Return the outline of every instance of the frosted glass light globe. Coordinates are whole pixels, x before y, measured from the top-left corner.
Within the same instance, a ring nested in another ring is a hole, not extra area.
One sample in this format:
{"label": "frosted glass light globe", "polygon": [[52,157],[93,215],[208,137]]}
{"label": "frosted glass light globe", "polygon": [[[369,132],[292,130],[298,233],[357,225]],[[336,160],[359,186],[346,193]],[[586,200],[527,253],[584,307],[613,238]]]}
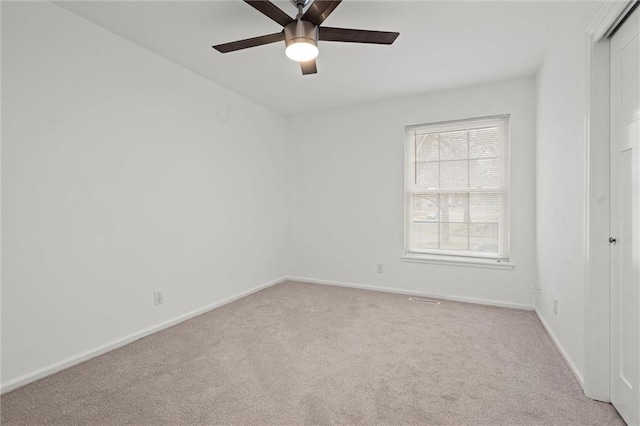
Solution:
{"label": "frosted glass light globe", "polygon": [[301,40],[290,44],[286,48],[285,53],[287,57],[295,61],[300,62],[304,62],[309,61],[315,59],[318,55],[319,51],[316,45],[310,42]]}

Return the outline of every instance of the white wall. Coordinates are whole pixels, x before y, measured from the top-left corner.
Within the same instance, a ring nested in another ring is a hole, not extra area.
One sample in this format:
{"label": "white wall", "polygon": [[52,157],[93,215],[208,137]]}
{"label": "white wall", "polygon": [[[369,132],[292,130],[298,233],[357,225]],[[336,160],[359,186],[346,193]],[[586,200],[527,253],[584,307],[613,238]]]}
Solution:
{"label": "white wall", "polygon": [[[586,255],[585,249],[586,191],[585,169],[586,161],[585,121],[587,89],[586,82],[586,47],[585,30],[601,5],[600,3],[575,3],[573,15],[566,20],[564,33],[558,36],[545,57],[537,76],[537,142],[536,146],[537,232],[538,283],[542,290],[537,298],[536,307],[541,318],[545,321],[572,364],[577,376],[581,378],[584,364],[584,298]],[[558,299],[558,314],[553,313],[553,298]]]}
{"label": "white wall", "polygon": [[[12,386],[65,361],[187,313],[286,276],[286,173],[284,123],[282,117],[47,2],[2,3],[2,140],[3,248],[2,313],[2,387]],[[153,289],[164,288],[165,304],[153,306]]]}
{"label": "white wall", "polygon": [[[290,276],[317,281],[328,281],[372,286],[430,294],[500,302],[510,305],[533,306],[533,296],[529,287],[535,284],[535,200],[534,153],[535,131],[535,86],[533,78],[436,93],[289,118],[287,124],[289,164],[291,224],[289,229],[290,251]],[[513,271],[403,262],[403,208],[404,127],[408,125],[500,114],[511,113],[511,259],[516,266]],[[384,264],[384,274],[376,274],[376,263]]]}

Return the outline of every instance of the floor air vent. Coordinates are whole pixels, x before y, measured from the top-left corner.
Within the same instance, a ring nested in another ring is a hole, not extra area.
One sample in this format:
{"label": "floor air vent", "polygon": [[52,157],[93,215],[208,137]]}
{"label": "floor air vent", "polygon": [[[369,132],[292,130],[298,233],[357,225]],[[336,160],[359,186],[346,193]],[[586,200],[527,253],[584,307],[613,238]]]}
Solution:
{"label": "floor air vent", "polygon": [[409,301],[414,302],[425,303],[430,304],[434,304],[439,305],[440,303],[439,301],[422,298],[415,297],[411,297],[410,296]]}

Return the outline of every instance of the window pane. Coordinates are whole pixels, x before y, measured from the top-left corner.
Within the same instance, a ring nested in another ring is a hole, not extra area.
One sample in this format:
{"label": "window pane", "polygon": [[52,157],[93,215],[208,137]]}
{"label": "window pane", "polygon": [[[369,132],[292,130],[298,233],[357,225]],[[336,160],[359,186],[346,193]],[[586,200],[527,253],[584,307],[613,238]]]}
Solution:
{"label": "window pane", "polygon": [[439,180],[439,163],[416,163],[416,170],[415,181],[416,185],[421,188],[428,189],[437,189]]}
{"label": "window pane", "polygon": [[438,134],[421,134],[416,136],[416,150],[415,154],[417,162],[430,161],[435,161],[439,160],[439,155]]}
{"label": "window pane", "polygon": [[502,247],[503,235],[508,235],[508,217],[504,216],[509,197],[507,177],[509,164],[508,116],[498,116],[406,127],[406,148],[411,160],[406,169],[407,194],[409,200],[407,220],[406,251],[415,250],[427,253],[467,256],[508,257],[508,246]]}
{"label": "window pane", "polygon": [[468,188],[468,162],[465,160],[461,161],[449,161],[440,163],[441,170],[440,171],[440,188],[447,189],[464,189]]}
{"label": "window pane", "polygon": [[451,250],[468,250],[468,237],[469,225],[464,223],[440,223],[440,249]]}
{"label": "window pane", "polygon": [[467,131],[457,131],[451,132],[440,133],[440,160],[445,160],[466,159],[468,156]]}
{"label": "window pane", "polygon": [[412,245],[414,250],[437,249],[438,247],[438,223],[413,223],[413,232]]}
{"label": "window pane", "polygon": [[445,222],[468,222],[468,209],[469,201],[468,194],[440,194],[440,221]]}
{"label": "window pane", "polygon": [[469,158],[475,158],[498,157],[498,145],[499,131],[497,127],[490,127],[492,128],[475,129],[469,130]]}
{"label": "window pane", "polygon": [[500,186],[501,169],[498,159],[479,159],[477,160],[469,160],[469,188],[495,188]]}
{"label": "window pane", "polygon": [[469,224],[469,234],[470,250],[487,253],[498,253],[499,249],[498,230],[498,223],[483,223],[481,224]]}
{"label": "window pane", "polygon": [[500,200],[499,193],[487,193],[475,194],[471,193],[470,196],[469,206],[470,204],[470,222],[499,222]]}
{"label": "window pane", "polygon": [[415,195],[413,199],[413,219],[415,222],[422,221],[429,221],[438,222],[438,195]]}

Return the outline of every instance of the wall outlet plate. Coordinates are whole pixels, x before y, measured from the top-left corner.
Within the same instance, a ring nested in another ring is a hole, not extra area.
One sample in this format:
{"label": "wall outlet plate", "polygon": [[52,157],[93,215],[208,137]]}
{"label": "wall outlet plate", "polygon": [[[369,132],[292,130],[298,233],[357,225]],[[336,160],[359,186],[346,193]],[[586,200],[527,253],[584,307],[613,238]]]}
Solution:
{"label": "wall outlet plate", "polygon": [[156,289],[158,290],[154,290],[154,305],[158,305],[162,304],[164,300],[163,291],[162,289]]}

